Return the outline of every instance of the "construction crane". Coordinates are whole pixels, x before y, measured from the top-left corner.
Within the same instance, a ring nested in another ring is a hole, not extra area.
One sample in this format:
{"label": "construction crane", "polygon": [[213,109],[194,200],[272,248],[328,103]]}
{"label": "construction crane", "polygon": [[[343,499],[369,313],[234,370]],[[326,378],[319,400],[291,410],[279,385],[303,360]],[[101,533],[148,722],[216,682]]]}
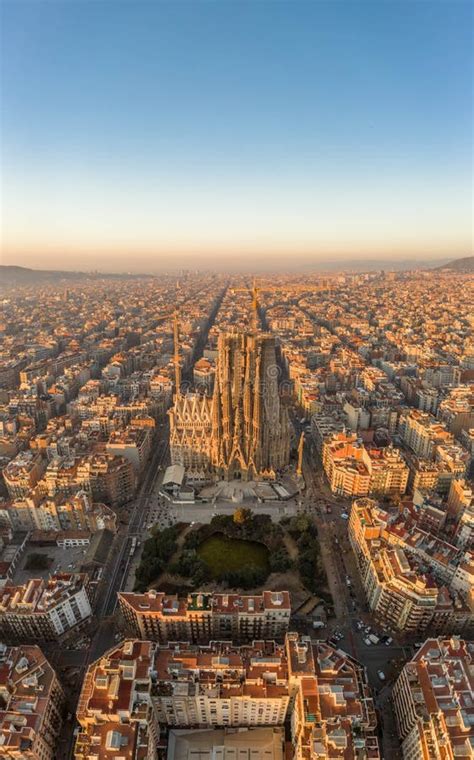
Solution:
{"label": "construction crane", "polygon": [[172,311],[158,317],[156,322],[161,322],[172,318],[173,324],[173,359],[175,378],[175,389],[176,397],[180,397],[181,381],[181,367],[179,347],[179,311],[177,308]]}
{"label": "construction crane", "polygon": [[246,292],[251,296],[252,308],[252,313],[251,324],[253,333],[258,331],[258,311],[260,303],[259,299],[259,295],[262,290],[266,292],[279,291],[283,288],[272,286],[258,286],[254,279],[251,287],[237,288],[231,288],[231,292]]}
{"label": "construction crane", "polygon": [[176,309],[173,316],[173,333],[174,351],[174,355],[173,362],[174,360],[175,377],[176,393],[176,397],[179,398],[181,389],[181,367],[179,349],[179,325],[178,310]]}
{"label": "construction crane", "polygon": [[304,432],[301,432],[298,448],[298,456],[297,475],[302,477],[303,471],[303,461],[304,447],[304,443],[305,439]]}
{"label": "construction crane", "polygon": [[239,288],[231,288],[231,292],[248,292],[251,297],[252,303],[252,329],[255,333],[258,328],[258,312],[260,304],[259,294],[263,292],[281,292],[286,290],[295,292],[319,292],[330,289],[331,285],[331,280],[327,279],[323,280],[324,284],[313,285],[295,284],[283,284],[278,286],[272,285],[267,285],[263,283],[259,284],[254,279],[251,287]]}

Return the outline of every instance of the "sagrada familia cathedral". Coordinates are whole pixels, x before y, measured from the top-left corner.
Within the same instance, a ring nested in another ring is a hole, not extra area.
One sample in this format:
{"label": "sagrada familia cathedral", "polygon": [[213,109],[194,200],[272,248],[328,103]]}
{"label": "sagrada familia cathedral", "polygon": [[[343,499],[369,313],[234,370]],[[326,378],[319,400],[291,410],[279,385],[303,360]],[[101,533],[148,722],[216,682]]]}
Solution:
{"label": "sagrada familia cathedral", "polygon": [[171,462],[185,466],[189,480],[204,481],[210,478],[229,480],[233,479],[252,480],[270,479],[289,462],[291,426],[286,409],[280,402],[275,344],[274,336],[266,334],[222,333],[219,337],[215,385],[212,397],[195,394],[176,395],[174,404],[169,413]]}

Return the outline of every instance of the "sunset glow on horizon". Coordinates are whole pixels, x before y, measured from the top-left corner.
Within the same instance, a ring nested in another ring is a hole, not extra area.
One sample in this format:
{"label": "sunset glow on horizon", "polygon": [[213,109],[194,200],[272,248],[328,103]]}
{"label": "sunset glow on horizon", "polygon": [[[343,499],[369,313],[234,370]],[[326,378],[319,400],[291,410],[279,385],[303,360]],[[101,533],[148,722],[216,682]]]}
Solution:
{"label": "sunset glow on horizon", "polygon": [[226,268],[225,257],[242,266],[304,265],[318,260],[440,258],[468,255],[472,248],[472,87],[470,67],[472,7],[470,3],[186,3],[116,3],[68,3],[2,3],[2,263],[44,268],[102,268],[106,270],[157,271],[179,259],[186,266]]}

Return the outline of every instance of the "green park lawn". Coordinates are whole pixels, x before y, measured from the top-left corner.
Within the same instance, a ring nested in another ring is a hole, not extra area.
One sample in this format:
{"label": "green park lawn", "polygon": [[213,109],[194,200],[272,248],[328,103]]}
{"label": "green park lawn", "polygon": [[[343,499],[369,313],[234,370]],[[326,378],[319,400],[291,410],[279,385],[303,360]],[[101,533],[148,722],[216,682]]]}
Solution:
{"label": "green park lawn", "polygon": [[217,581],[226,573],[240,570],[251,565],[269,572],[268,548],[261,543],[237,539],[229,538],[222,534],[214,534],[197,547],[197,553],[201,560],[208,566]]}

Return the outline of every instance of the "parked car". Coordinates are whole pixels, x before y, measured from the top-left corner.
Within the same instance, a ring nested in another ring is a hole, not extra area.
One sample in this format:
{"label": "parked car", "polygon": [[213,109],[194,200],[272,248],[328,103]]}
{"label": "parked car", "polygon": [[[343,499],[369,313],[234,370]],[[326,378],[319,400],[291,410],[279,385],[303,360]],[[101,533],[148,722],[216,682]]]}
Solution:
{"label": "parked car", "polygon": [[377,673],[380,680],[383,681],[386,679],[384,672],[381,670],[380,669]]}
{"label": "parked car", "polygon": [[365,644],[368,646],[372,645],[371,644],[371,642],[369,638],[367,636],[364,640]]}

